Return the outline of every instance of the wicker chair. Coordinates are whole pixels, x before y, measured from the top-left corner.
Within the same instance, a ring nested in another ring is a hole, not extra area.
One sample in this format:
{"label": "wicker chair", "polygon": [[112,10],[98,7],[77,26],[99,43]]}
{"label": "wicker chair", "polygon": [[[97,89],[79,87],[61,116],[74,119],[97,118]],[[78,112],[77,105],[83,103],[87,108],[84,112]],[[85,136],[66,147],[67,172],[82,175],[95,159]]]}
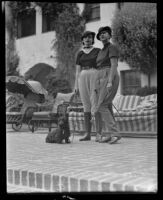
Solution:
{"label": "wicker chair", "polygon": [[24,103],[22,107],[12,107],[9,112],[6,112],[6,124],[12,124],[12,129],[16,131],[19,131],[21,128],[23,123],[24,123],[28,124],[32,117],[34,111],[37,111],[37,107],[35,106],[28,106],[25,104]]}

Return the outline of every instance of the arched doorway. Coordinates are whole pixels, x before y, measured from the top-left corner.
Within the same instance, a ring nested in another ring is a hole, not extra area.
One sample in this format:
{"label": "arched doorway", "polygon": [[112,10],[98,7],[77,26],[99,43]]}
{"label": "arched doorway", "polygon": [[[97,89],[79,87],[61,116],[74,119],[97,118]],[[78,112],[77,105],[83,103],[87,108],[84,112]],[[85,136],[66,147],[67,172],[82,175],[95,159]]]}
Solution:
{"label": "arched doorway", "polygon": [[50,74],[55,72],[57,70],[55,69],[51,66],[47,64],[43,63],[39,63],[37,64],[32,67],[26,72],[24,76],[25,76],[26,79],[32,79],[36,81],[39,81],[42,85],[45,89],[46,88],[47,80],[47,76]]}

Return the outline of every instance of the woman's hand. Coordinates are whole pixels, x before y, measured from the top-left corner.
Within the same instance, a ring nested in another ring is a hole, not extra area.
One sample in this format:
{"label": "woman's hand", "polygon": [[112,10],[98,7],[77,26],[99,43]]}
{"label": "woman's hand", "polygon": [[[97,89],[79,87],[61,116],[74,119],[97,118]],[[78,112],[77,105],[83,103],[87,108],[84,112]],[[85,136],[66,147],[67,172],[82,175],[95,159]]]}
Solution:
{"label": "woman's hand", "polygon": [[106,88],[107,86],[108,93],[112,87],[112,83],[110,82],[108,82]]}
{"label": "woman's hand", "polygon": [[81,71],[81,66],[80,65],[76,65],[76,73],[75,86],[74,93],[77,95],[79,95],[79,88],[78,81],[79,75]]}
{"label": "woman's hand", "polygon": [[79,88],[75,88],[74,93],[77,95],[79,95]]}

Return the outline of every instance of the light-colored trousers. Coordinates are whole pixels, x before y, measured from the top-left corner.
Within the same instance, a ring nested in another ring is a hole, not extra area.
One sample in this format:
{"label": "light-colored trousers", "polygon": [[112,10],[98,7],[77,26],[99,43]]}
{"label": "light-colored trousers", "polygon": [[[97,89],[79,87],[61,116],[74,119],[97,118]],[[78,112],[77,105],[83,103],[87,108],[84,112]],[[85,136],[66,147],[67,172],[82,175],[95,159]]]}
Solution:
{"label": "light-colored trousers", "polygon": [[88,69],[86,70],[82,70],[80,73],[78,81],[79,85],[79,89],[81,100],[83,104],[84,110],[84,112],[91,112],[92,108],[94,111],[96,104],[96,100],[94,92],[95,86],[95,80],[97,72],[97,70],[95,69]]}
{"label": "light-colored trousers", "polygon": [[112,82],[112,86],[108,93],[107,87],[109,72],[110,74],[110,68],[104,68],[106,69],[97,70],[96,73],[94,85],[95,85],[94,91],[94,97],[93,97],[95,104],[93,107],[94,110],[92,110],[93,113],[100,112],[103,120],[108,128],[109,132],[108,134],[110,134],[114,136],[120,136],[119,131],[117,128],[116,123],[113,116],[108,108],[108,104],[112,103],[113,100],[117,92],[119,84],[119,76],[117,70],[116,71],[115,75]]}

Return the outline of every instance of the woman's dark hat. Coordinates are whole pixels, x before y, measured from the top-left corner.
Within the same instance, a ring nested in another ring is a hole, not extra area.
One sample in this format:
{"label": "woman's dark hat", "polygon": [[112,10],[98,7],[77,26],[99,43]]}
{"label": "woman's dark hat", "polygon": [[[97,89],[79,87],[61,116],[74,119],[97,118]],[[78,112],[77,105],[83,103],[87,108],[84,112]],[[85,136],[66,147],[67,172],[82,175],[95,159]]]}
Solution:
{"label": "woman's dark hat", "polygon": [[110,36],[112,35],[112,31],[110,27],[108,26],[104,26],[106,27],[101,27],[99,28],[97,36],[96,36],[99,41],[101,39],[99,37],[101,32],[106,31],[108,32]]}
{"label": "woman's dark hat", "polygon": [[87,31],[85,31],[82,36],[81,39],[82,41],[83,39],[84,38],[88,36],[88,35],[92,35],[92,36],[94,40],[95,34],[95,32]]}

